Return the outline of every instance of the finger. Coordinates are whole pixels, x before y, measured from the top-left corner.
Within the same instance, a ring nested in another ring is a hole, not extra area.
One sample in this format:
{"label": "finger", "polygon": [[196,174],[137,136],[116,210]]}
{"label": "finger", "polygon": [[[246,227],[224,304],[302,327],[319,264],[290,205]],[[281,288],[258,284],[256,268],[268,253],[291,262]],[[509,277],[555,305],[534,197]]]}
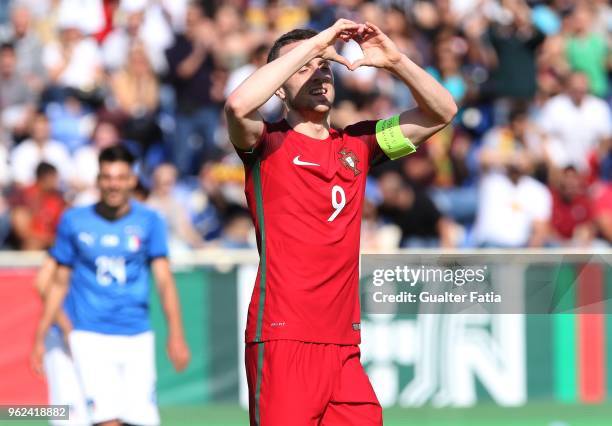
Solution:
{"label": "finger", "polygon": [[31,367],[34,372],[37,376],[41,376],[43,375],[42,370],[42,364],[39,359],[35,356],[31,359]]}
{"label": "finger", "polygon": [[360,25],[357,23],[347,19],[339,19],[334,25],[335,27],[340,28],[348,27],[355,28],[356,28]]}
{"label": "finger", "polygon": [[177,371],[182,371],[187,367],[189,359],[184,356],[176,360],[175,367]]}
{"label": "finger", "polygon": [[346,42],[352,38],[353,37],[353,33],[349,32],[342,32],[339,37],[342,41]]}
{"label": "finger", "polygon": [[353,31],[358,29],[360,25],[351,21],[347,21],[347,22],[340,23],[337,27],[337,31],[339,32],[353,30]]}
{"label": "finger", "polygon": [[345,66],[350,70],[351,68],[351,64],[347,59],[342,56],[338,54],[336,54],[329,58],[329,59],[336,62],[341,64]]}
{"label": "finger", "polygon": [[349,68],[352,72],[353,71],[361,66],[365,66],[369,65],[369,63],[365,58],[361,58],[351,64],[350,64]]}
{"label": "finger", "polygon": [[341,18],[336,21],[335,25],[340,24],[353,24],[357,25],[357,23],[351,20],[345,18]]}
{"label": "finger", "polygon": [[182,370],[183,364],[181,359],[177,359],[176,356],[173,360],[173,365],[176,371],[179,372]]}
{"label": "finger", "polygon": [[372,30],[375,34],[381,34],[382,32],[379,27],[378,27],[374,24],[368,21],[366,21],[366,26]]}

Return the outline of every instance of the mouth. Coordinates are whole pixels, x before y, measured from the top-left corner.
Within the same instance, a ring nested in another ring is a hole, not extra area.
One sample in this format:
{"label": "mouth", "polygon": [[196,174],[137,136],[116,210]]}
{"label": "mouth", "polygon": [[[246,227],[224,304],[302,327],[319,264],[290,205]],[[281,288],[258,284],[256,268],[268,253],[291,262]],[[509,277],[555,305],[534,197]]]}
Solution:
{"label": "mouth", "polygon": [[327,94],[328,90],[324,88],[318,87],[320,88],[314,88],[309,91],[309,94],[315,96],[321,96]]}

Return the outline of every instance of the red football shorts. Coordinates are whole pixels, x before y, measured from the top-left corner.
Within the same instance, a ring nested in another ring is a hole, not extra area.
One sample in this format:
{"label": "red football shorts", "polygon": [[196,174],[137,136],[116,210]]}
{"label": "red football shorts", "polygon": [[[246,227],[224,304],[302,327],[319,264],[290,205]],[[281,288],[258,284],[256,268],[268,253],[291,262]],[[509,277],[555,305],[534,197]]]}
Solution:
{"label": "red football shorts", "polygon": [[246,345],[245,359],[249,392],[249,404],[250,424],[254,426],[382,426],[382,409],[366,374],[360,362],[360,351],[357,345],[343,345],[311,343],[289,340],[274,340],[261,343],[250,343]]}

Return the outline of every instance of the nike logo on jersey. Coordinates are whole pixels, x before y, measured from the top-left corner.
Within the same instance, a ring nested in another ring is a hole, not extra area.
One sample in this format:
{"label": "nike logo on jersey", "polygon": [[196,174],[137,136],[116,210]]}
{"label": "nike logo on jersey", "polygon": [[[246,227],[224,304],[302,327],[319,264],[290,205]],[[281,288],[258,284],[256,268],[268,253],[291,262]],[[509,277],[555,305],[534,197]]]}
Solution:
{"label": "nike logo on jersey", "polygon": [[320,166],[319,164],[310,162],[307,162],[299,160],[299,156],[300,157],[298,154],[293,160],[293,164],[300,166]]}

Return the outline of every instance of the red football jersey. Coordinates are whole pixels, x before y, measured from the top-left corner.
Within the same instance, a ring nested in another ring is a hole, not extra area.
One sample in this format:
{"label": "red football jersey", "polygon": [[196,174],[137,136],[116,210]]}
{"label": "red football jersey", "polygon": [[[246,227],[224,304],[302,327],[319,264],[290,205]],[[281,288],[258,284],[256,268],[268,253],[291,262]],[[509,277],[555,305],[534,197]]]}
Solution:
{"label": "red football jersey", "polygon": [[251,153],[238,152],[245,165],[245,193],[256,230],[260,260],[258,273],[248,312],[246,342],[288,339],[320,343],[355,344],[360,343],[359,259],[361,216],[367,173],[371,163],[385,157],[375,139],[375,121],[363,121],[340,130],[330,129],[329,137],[323,140],[315,139],[295,131],[283,120],[276,123],[265,123],[264,132]]}

